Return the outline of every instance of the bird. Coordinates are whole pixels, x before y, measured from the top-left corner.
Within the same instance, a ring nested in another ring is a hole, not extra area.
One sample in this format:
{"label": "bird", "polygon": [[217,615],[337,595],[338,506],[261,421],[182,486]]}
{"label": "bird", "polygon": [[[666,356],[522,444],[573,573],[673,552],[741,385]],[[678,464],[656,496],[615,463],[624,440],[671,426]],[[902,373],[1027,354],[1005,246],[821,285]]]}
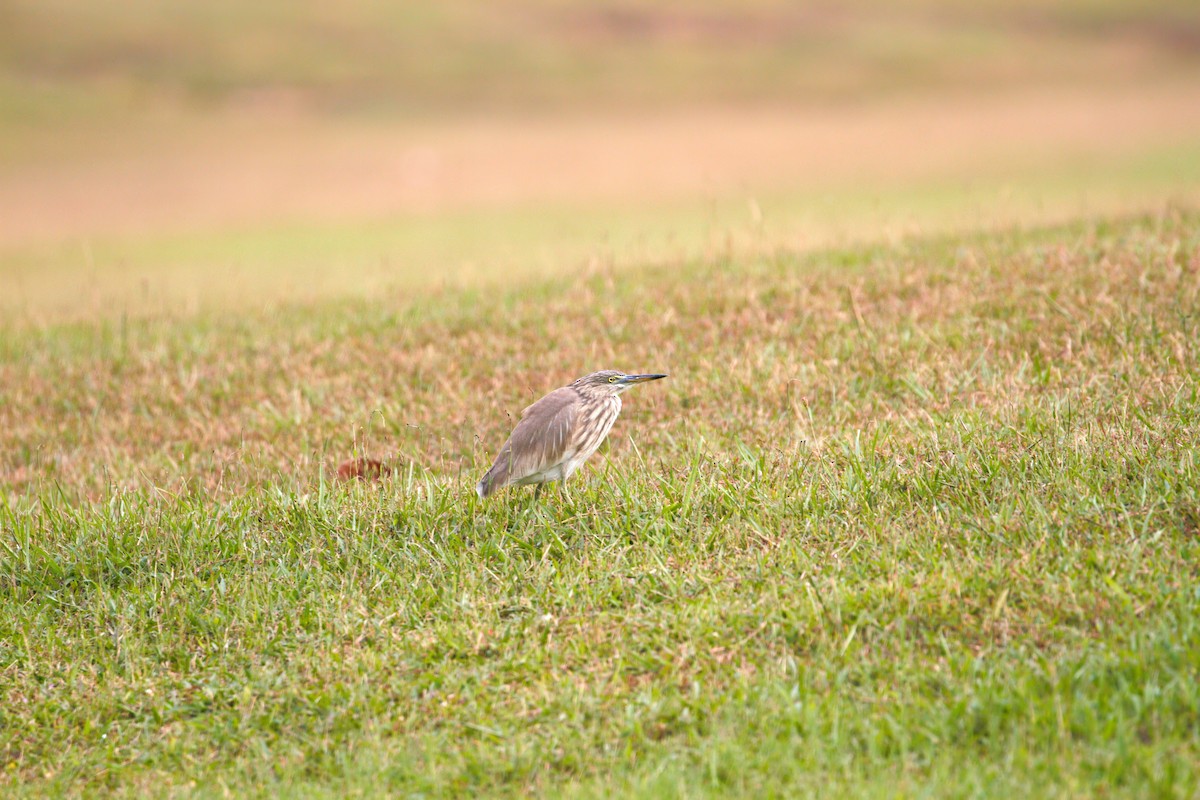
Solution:
{"label": "bird", "polygon": [[563,387],[555,390],[525,408],[518,423],[500,450],[495,461],[475,487],[480,499],[485,499],[500,489],[510,486],[536,485],[534,495],[535,501],[545,483],[559,480],[560,486],[597,450],[608,434],[622,407],[621,394],[636,385],[669,377],[665,374],[628,374],[614,370],[603,370],[586,375]]}

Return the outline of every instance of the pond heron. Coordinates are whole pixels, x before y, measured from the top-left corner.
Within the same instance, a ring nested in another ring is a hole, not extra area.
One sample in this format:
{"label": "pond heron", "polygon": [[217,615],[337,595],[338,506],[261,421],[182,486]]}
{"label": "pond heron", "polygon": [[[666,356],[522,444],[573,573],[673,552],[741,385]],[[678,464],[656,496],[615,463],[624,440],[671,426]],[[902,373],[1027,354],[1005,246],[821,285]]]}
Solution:
{"label": "pond heron", "polygon": [[590,374],[548,394],[524,409],[521,418],[491,467],[475,487],[481,500],[507,486],[536,484],[535,500],[544,483],[553,481],[565,482],[598,448],[608,434],[622,407],[621,394],[637,384],[665,378],[665,374],[627,374],[611,369]]}

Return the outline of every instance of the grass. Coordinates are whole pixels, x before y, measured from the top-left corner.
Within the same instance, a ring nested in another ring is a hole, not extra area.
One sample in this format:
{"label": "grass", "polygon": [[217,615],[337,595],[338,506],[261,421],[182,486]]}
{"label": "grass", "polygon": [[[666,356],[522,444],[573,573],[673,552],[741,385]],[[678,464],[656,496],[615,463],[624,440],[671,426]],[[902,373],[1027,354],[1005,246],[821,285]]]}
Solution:
{"label": "grass", "polygon": [[[451,0],[424,9],[357,0],[330,9],[275,0],[257,3],[121,0],[99,6],[85,0],[11,0],[0,12],[0,174],[42,164],[121,158],[185,142],[213,116],[253,122],[276,113],[297,120],[408,120],[488,112],[548,114],[638,110],[656,113],[667,107],[763,105],[837,106],[917,93],[953,97],[1026,87],[1155,85],[1174,80],[1195,80],[1200,19],[1189,0],[1159,0],[1132,5],[1111,0],[1074,0],[968,3],[952,0],[820,2],[800,8],[778,0],[661,2],[652,7],[620,0],[586,3],[522,0],[501,7]],[[235,123],[225,135],[241,135]]]}
{"label": "grass", "polygon": [[99,6],[78,0],[15,0],[5,10],[0,42],[0,79],[0,119],[16,127],[98,115],[114,121],[145,102],[167,106],[298,99],[328,111],[409,114],[465,107],[563,108],[748,99],[863,97],[921,86],[968,90],[1050,78],[1089,81],[1105,76],[1118,81],[1195,62],[1193,46],[1200,24],[1187,0],[1156,0],[1134,8],[1108,0],[1060,0],[1055,3],[964,3],[951,1],[817,3],[801,10],[775,0],[660,3],[653,8],[616,0],[588,4],[522,0],[500,9],[457,1],[419,9],[356,0],[331,10],[271,0],[254,5],[179,0],[168,5],[127,0]]}
{"label": "grass", "polygon": [[[793,254],[717,257],[653,269],[610,270],[503,291],[428,290],[412,298],[332,302],[291,310],[11,328],[0,341],[0,779],[8,796],[272,795],[861,796],[1193,796],[1200,788],[1200,574],[1200,350],[1200,215],[1171,210],[1158,215]],[[607,450],[569,492],[532,508],[526,493],[479,504],[470,488],[526,401],[588,369],[608,366],[670,372],[670,380],[633,392]],[[338,460],[356,453],[391,457],[399,473],[383,484],[336,484],[328,478]]]}
{"label": "grass", "polygon": [[1147,145],[1123,156],[1078,156],[1072,161],[1057,154],[989,172],[975,165],[919,178],[875,180],[865,187],[847,178],[695,198],[615,202],[534,203],[369,219],[214,227],[192,232],[90,237],[0,248],[0,270],[6,285],[0,297],[0,323],[15,328],[66,322],[238,312],[257,313],[299,304],[319,305],[329,300],[404,296],[433,289],[492,288],[579,271],[725,256],[753,258],[784,246],[800,249],[898,240],[910,235],[986,229],[1161,207],[1164,196],[1189,206],[1200,198],[1200,146]]}

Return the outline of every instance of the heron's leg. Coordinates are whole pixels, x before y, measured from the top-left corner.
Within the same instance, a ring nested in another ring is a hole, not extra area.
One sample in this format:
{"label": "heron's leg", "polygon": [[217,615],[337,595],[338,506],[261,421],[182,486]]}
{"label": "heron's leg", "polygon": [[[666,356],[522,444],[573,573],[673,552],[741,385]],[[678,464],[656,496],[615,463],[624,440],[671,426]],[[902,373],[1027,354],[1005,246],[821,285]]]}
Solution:
{"label": "heron's leg", "polygon": [[539,497],[544,484],[542,483],[535,484],[534,500],[535,504]]}

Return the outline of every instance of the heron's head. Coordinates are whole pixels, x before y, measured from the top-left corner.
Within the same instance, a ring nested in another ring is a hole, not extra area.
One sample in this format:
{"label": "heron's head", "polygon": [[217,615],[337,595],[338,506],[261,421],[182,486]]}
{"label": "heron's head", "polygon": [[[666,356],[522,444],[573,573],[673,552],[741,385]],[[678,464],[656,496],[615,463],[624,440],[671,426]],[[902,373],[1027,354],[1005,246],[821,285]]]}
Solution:
{"label": "heron's head", "polygon": [[583,377],[575,381],[573,385],[577,388],[592,393],[618,395],[637,384],[660,379],[668,376],[664,374],[628,374],[613,370],[603,370]]}

